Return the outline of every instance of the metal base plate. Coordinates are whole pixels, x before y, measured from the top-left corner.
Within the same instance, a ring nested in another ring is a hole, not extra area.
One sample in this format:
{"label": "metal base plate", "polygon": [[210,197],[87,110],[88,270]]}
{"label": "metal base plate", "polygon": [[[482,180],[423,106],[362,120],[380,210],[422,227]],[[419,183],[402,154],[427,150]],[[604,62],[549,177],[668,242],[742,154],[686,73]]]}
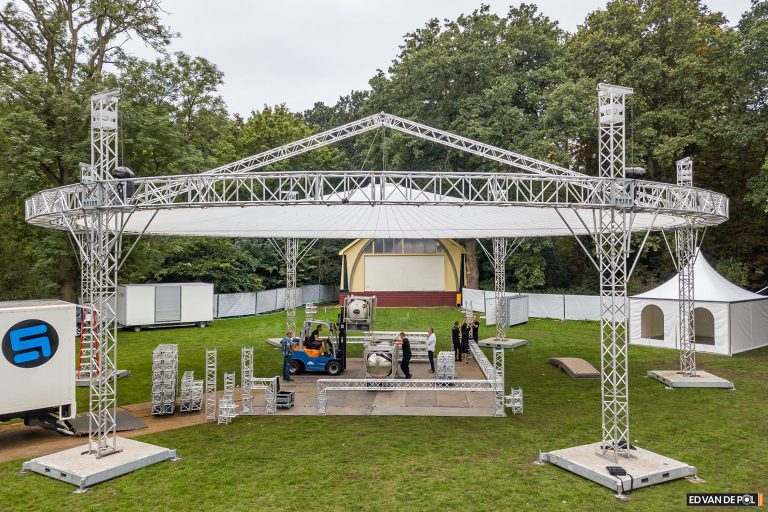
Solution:
{"label": "metal base plate", "polygon": [[[600,454],[600,442],[540,454],[541,460],[549,462],[606,487],[619,494],[635,489],[690,476],[696,475],[696,468],[685,463],[639,448],[632,450],[632,458],[619,457],[618,463]],[[623,476],[611,476],[607,470],[606,466],[620,466],[626,470],[629,475]]]}
{"label": "metal base plate", "polygon": [[478,346],[483,347],[488,347],[492,348],[494,347],[513,350],[519,348],[528,344],[528,340],[518,339],[514,339],[498,340],[495,338],[487,338],[478,342]]}
{"label": "metal base plate", "polygon": [[[90,386],[91,380],[90,378],[76,378],[76,387],[85,387]],[[116,370],[116,379],[120,379],[126,377],[131,376],[132,372],[129,370]]]}
{"label": "metal base plate", "polygon": [[734,389],[734,384],[727,380],[716,376],[706,371],[697,371],[697,375],[694,377],[682,375],[677,371],[672,370],[668,371],[648,371],[647,376],[659,381],[672,388],[715,388]]}
{"label": "metal base plate", "polygon": [[165,448],[125,438],[117,438],[117,445],[119,452],[98,459],[95,455],[82,453],[87,450],[87,445],[72,448],[24,462],[23,469],[54,478],[77,486],[82,489],[156,463],[172,459],[177,455],[175,450]]}

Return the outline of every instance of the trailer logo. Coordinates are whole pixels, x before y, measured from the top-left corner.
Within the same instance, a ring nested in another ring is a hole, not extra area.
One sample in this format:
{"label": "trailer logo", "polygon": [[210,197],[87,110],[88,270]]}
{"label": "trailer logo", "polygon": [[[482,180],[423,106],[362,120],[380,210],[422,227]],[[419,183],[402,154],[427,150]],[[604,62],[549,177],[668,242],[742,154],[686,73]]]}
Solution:
{"label": "trailer logo", "polygon": [[59,340],[56,330],[49,323],[35,319],[30,319],[19,322],[6,332],[2,339],[2,351],[5,358],[13,365],[23,368],[33,368],[43,365],[54,356],[58,348]]}

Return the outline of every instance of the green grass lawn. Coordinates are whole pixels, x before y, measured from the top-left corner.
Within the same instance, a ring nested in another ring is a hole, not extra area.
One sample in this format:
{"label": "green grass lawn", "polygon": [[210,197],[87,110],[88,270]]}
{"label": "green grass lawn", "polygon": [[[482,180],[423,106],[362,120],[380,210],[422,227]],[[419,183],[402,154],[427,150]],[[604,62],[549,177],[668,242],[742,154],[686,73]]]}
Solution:
{"label": "green grass lawn", "polygon": [[[94,487],[87,495],[71,495],[73,487],[38,475],[16,476],[22,461],[0,464],[1,510],[201,510],[555,510],[683,510],[687,492],[768,492],[768,421],[768,348],[733,357],[698,355],[699,367],[736,382],[736,391],[697,389],[671,391],[644,376],[648,369],[675,369],[677,352],[630,346],[631,437],[640,446],[694,465],[706,483],[697,485],[681,480],[634,491],[630,502],[618,505],[607,489],[555,467],[530,465],[541,452],[600,440],[599,381],[574,381],[546,363],[551,356],[575,356],[599,364],[598,323],[533,319],[527,324],[510,329],[509,336],[530,339],[530,344],[506,356],[506,388],[522,385],[525,395],[525,414],[503,418],[361,417],[241,417],[226,427],[212,424],[144,436],[139,439],[177,449],[181,462],[160,464]],[[191,369],[202,379],[205,347],[219,349],[219,379],[225,370],[240,370],[240,346],[247,344],[255,346],[255,375],[270,376],[280,372],[281,354],[264,343],[264,338],[278,336],[284,325],[284,314],[216,321],[211,327],[120,333],[119,367],[133,370],[133,376],[118,382],[120,404],[150,401],[151,350],[159,343],[179,343],[180,371]],[[376,328],[384,330],[419,330],[434,325],[438,335],[438,350],[450,349],[449,326],[462,315],[453,309],[379,309]],[[336,308],[321,309],[320,317],[333,318]],[[492,328],[482,328],[481,337],[493,335]]]}

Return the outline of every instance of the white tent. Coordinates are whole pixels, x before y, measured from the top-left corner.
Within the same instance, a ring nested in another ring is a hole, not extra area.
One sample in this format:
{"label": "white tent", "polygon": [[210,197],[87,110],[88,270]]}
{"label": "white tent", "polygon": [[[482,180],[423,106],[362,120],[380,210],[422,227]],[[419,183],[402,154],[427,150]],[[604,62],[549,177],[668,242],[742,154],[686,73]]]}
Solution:
{"label": "white tent", "polygon": [[[696,351],[701,352],[730,355],[768,345],[768,297],[749,292],[733,284],[716,272],[699,252],[694,265],[694,282]],[[679,276],[676,276],[654,289],[630,298],[630,344],[669,348],[679,348],[679,322],[678,318]]]}

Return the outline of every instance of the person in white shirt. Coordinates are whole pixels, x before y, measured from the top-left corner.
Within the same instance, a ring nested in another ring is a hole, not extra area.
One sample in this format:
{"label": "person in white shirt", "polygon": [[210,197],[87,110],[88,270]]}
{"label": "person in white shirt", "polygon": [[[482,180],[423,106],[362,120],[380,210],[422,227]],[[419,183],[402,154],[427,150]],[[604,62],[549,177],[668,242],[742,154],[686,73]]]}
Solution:
{"label": "person in white shirt", "polygon": [[436,347],[436,337],[434,333],[434,329],[431,327],[427,330],[428,336],[426,343],[426,348],[427,348],[430,366],[428,373],[435,373],[434,358],[434,354]]}

